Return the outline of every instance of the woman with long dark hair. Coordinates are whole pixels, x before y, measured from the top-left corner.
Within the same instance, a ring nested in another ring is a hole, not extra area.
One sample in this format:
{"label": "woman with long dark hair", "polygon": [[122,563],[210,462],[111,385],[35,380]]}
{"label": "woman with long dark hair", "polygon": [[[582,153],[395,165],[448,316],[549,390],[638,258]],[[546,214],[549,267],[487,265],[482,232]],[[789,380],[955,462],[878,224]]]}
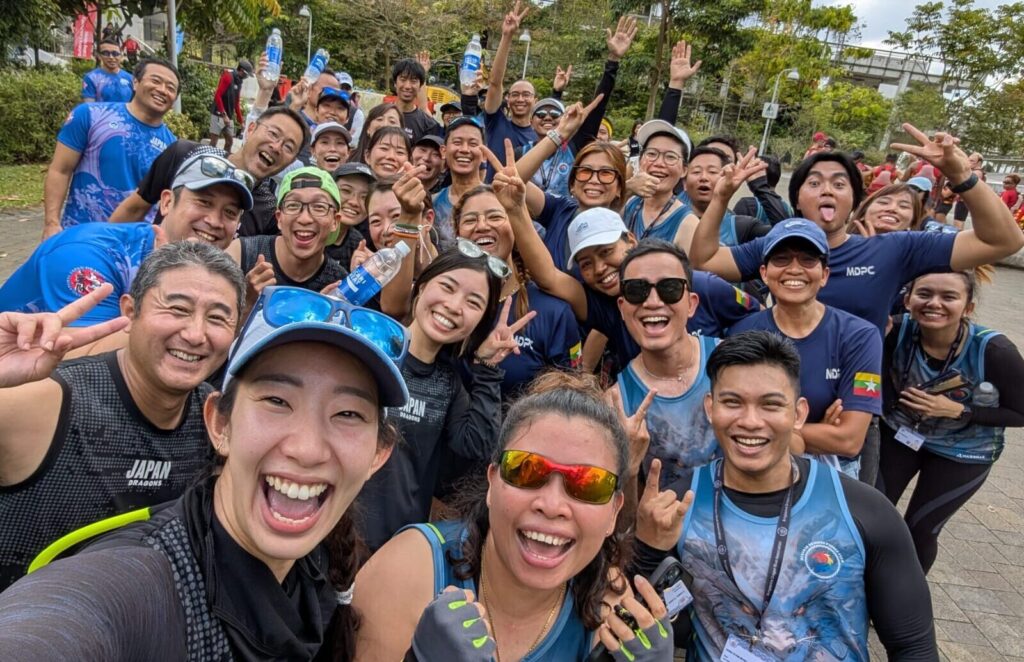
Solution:
{"label": "woman with long dark hair", "polygon": [[404,117],[395,104],[391,103],[382,103],[372,108],[367,115],[363,130],[356,147],[349,158],[349,162],[360,162],[365,163],[365,157],[368,150],[369,141],[379,128],[390,126],[405,128]]}
{"label": "woman with long dark hair", "polygon": [[[467,490],[458,521],[413,526],[396,536],[369,561],[357,577],[358,586],[374,586],[375,591],[357,592],[354,604],[364,618],[357,647],[359,660],[397,660],[407,648],[423,608],[448,585],[455,585],[478,594],[496,645],[495,660],[578,662],[587,659],[598,637],[611,651],[632,639],[615,614],[605,616],[601,605],[627,593],[626,579],[615,570],[624,566],[629,545],[617,518],[624,501],[622,488],[629,461],[629,440],[616,412],[604,403],[594,377],[554,372],[539,379],[528,395],[515,402],[507,414],[488,467],[486,489]],[[660,600],[641,579],[636,585],[650,607],[650,613],[627,595],[621,603],[641,625],[651,647],[630,653],[640,660],[672,660],[671,631]]]}

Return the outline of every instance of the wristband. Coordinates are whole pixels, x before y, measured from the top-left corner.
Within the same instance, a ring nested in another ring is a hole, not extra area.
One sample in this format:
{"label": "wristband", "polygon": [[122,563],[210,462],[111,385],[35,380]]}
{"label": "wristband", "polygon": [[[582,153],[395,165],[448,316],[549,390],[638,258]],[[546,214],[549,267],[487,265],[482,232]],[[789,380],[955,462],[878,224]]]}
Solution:
{"label": "wristband", "polygon": [[954,194],[961,194],[971,189],[979,183],[979,179],[977,175],[972,172],[969,178],[963,182],[955,186],[951,186],[950,189]]}
{"label": "wristband", "polygon": [[547,132],[546,137],[554,142],[556,146],[556,149],[560,149],[563,145],[564,141],[562,137],[556,130],[553,129]]}

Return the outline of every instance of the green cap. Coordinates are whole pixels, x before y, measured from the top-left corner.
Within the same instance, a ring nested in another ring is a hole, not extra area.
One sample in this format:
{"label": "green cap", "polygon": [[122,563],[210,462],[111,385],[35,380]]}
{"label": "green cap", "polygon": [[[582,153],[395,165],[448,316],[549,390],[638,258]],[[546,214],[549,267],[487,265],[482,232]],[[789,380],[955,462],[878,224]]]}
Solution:
{"label": "green cap", "polygon": [[[326,191],[340,208],[341,203],[339,190],[331,174],[317,167],[308,166],[290,171],[283,179],[277,191],[277,204],[280,205],[284,197],[293,190],[300,188],[318,188]],[[296,179],[301,180],[296,183]]]}

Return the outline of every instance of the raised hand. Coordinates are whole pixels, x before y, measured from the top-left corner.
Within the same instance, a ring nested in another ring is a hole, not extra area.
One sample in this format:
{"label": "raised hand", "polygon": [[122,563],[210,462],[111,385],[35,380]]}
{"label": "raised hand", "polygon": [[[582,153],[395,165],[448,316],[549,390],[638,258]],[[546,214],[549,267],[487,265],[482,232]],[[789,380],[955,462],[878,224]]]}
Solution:
{"label": "raised hand", "polygon": [[67,352],[91,343],[127,327],[129,323],[128,318],[122,316],[89,327],[69,328],[70,324],[92,309],[113,292],[113,285],[105,283],[88,294],[76,300],[54,313],[22,313],[8,312],[0,313],[0,388],[12,387],[48,378]]}
{"label": "raised hand", "polygon": [[431,60],[430,55],[428,50],[422,50],[417,53],[415,58],[418,63],[423,67],[426,73],[429,73],[431,66]]}
{"label": "raised hand", "polygon": [[685,82],[699,71],[702,61],[698,60],[696,63],[692,63],[691,56],[691,47],[685,40],[681,40],[675,44],[672,50],[670,62],[670,87],[679,89],[683,86]]}
{"label": "raised hand", "polygon": [[556,66],[556,71],[553,83],[553,89],[558,92],[562,91],[570,84],[573,68],[570,64],[564,71],[560,66]]}
{"label": "raised hand", "polygon": [[756,157],[756,148],[750,147],[745,155],[734,165],[727,165],[723,170],[722,175],[716,184],[714,191],[714,195],[721,200],[728,202],[744,182],[767,170],[767,164],[763,161]]}
{"label": "raised hand", "polygon": [[276,278],[272,264],[266,260],[261,253],[257,258],[256,264],[253,267],[246,275],[246,309],[251,310],[265,287],[276,285]]}
{"label": "raised hand", "polygon": [[306,105],[310,91],[309,83],[304,79],[301,79],[292,87],[290,92],[292,99],[290,107],[297,111],[302,109]]}
{"label": "raised hand", "polygon": [[393,186],[392,190],[405,213],[414,216],[418,219],[422,213],[427,193],[419,177],[427,170],[424,165],[414,166],[407,161],[403,166],[403,173]]}
{"label": "raised hand", "polygon": [[510,212],[521,208],[525,203],[526,185],[519,176],[515,163],[515,153],[511,141],[507,137],[504,141],[505,151],[505,166],[501,163],[493,152],[483,144],[481,150],[496,173],[492,181],[492,186],[497,197],[505,209]]}
{"label": "raised hand", "polygon": [[852,224],[858,233],[865,237],[873,237],[877,235],[877,233],[873,225],[864,218],[852,220]]}
{"label": "raised hand", "polygon": [[476,70],[474,81],[470,84],[461,84],[461,93],[466,96],[477,96],[482,88],[485,81],[483,70]]}
{"label": "raised hand", "polygon": [[596,107],[604,97],[603,93],[596,96],[587,106],[583,106],[580,102],[568,106],[560,119],[557,131],[563,140],[567,140],[574,136],[588,116]]}
{"label": "raised hand", "polygon": [[510,354],[520,354],[519,347],[514,335],[531,321],[537,315],[536,311],[531,311],[509,326],[508,320],[513,297],[509,296],[505,300],[503,307],[499,315],[499,320],[493,331],[481,345],[476,352],[475,359],[480,362],[494,365],[499,363]]}
{"label": "raised hand", "polygon": [[609,29],[606,29],[606,41],[608,49],[608,59],[615,61],[621,60],[631,45],[637,33],[637,23],[635,18],[626,16],[619,18],[618,24],[614,33]]}
{"label": "raised hand", "polygon": [[623,401],[618,388],[614,386],[607,391],[612,405],[619,413],[630,444],[630,478],[638,473],[641,464],[647,453],[650,441],[650,437],[646,420],[646,414],[658,391],[651,388],[632,416],[626,416]]}
{"label": "raised hand", "polygon": [[269,64],[269,60],[265,51],[260,57],[256,69],[256,78],[259,89],[264,90],[272,90],[278,84],[278,80],[267,80],[263,74],[266,70]]}
{"label": "raised hand", "polygon": [[502,32],[503,36],[512,36],[519,30],[521,22],[528,12],[530,8],[521,6],[521,0],[516,0],[515,4],[512,10],[505,15],[502,25]]}
{"label": "raised hand", "polygon": [[932,139],[910,123],[902,123],[902,129],[918,141],[918,145],[898,143],[892,143],[889,147],[923,159],[941,171],[954,186],[966,181],[971,176],[971,166],[966,153],[958,147],[959,139],[947,133],[937,132]]}
{"label": "raised hand", "polygon": [[660,459],[653,459],[648,474],[646,484],[638,506],[635,535],[637,539],[656,549],[670,550],[675,547],[681,535],[684,518],[694,498],[694,493],[688,489],[682,500],[677,499],[677,494],[672,490],[660,491],[660,472],[662,467]]}
{"label": "raised hand", "polygon": [[638,170],[626,183],[626,187],[627,191],[643,198],[651,197],[656,191],[659,179],[648,173]]}

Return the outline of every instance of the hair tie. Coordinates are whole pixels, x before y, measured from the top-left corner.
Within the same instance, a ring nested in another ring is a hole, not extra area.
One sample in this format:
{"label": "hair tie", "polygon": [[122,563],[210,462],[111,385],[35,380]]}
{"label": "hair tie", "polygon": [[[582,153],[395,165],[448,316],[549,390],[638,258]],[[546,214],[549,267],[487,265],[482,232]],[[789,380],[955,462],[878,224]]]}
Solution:
{"label": "hair tie", "polygon": [[347,590],[336,592],[336,601],[338,605],[350,605],[352,601],[354,593],[354,581]]}

